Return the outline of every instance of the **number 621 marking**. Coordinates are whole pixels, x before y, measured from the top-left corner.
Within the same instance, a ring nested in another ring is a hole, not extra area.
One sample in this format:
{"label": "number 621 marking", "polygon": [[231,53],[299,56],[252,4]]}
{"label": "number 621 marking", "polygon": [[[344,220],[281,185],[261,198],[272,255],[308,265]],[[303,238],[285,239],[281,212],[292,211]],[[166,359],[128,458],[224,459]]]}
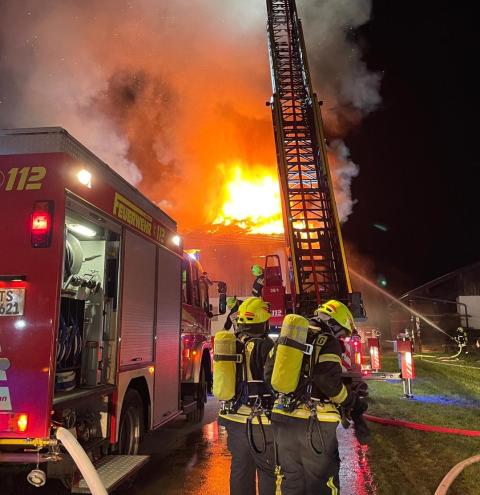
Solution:
{"label": "number 621 marking", "polygon": [[40,190],[42,186],[42,181],[46,174],[46,167],[36,166],[34,167],[24,167],[20,169],[16,167],[9,170],[7,174],[8,178],[5,188],[5,191],[10,191],[14,190],[18,191],[29,190]]}

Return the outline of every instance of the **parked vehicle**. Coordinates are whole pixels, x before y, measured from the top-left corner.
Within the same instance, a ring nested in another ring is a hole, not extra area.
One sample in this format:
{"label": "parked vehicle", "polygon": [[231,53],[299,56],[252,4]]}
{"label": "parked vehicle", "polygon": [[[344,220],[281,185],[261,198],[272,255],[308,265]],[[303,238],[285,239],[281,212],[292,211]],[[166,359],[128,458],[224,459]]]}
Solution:
{"label": "parked vehicle", "polygon": [[[62,426],[71,431],[93,460],[101,462],[110,478],[107,489],[111,489],[146,461],[145,456],[136,456],[143,433],[164,424],[184,412],[191,422],[201,420],[211,368],[210,319],[212,315],[208,297],[212,283],[196,261],[183,252],[175,221],[161,210],[61,128],[0,130],[0,237],[2,246],[0,260],[0,462],[49,462],[49,475],[60,478],[78,493],[86,488],[54,435],[55,427]],[[225,284],[219,283],[220,311],[225,312]],[[128,458],[105,455],[111,453],[133,456]]]}

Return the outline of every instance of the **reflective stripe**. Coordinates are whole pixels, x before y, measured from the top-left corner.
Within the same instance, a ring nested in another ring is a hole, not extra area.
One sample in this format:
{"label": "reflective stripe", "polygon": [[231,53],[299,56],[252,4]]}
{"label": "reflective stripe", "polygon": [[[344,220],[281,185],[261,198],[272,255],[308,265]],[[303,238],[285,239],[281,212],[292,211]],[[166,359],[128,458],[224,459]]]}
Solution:
{"label": "reflective stripe", "polygon": [[248,382],[252,382],[253,380],[252,374],[251,371],[251,356],[255,343],[252,341],[250,341],[246,343],[245,348],[245,354],[247,363],[246,364],[247,377],[246,378]]}
{"label": "reflective stripe", "polygon": [[342,384],[342,387],[340,392],[336,395],[332,397],[330,397],[330,400],[335,403],[340,404],[343,402],[344,402],[348,395],[348,392],[345,386],[345,385]]}
{"label": "reflective stripe", "polygon": [[333,475],[332,477],[330,477],[327,483],[327,487],[331,489],[331,494],[334,495],[338,495],[338,490],[334,483],[333,479]]}
{"label": "reflective stripe", "polygon": [[342,363],[340,356],[339,356],[336,354],[323,354],[321,355],[320,355],[317,361],[317,363],[324,362],[335,362],[341,365]]}
{"label": "reflective stripe", "polygon": [[[281,415],[300,419],[307,420],[310,418],[310,412],[308,411],[295,410],[291,412],[283,411],[275,409],[271,414],[277,414]],[[318,421],[322,422],[326,422],[337,423],[340,421],[340,416],[336,413],[317,413],[317,417]]]}
{"label": "reflective stripe", "polygon": [[281,488],[282,481],[284,476],[281,471],[280,465],[276,465],[278,466],[275,466],[275,495],[282,495]]}
{"label": "reflective stripe", "polygon": [[319,335],[315,337],[313,344],[315,348],[315,352],[314,361],[315,363],[318,362],[319,356],[322,349],[326,342],[327,342],[328,338],[326,335],[319,334]]}
{"label": "reflective stripe", "polygon": [[[219,412],[219,417],[228,420],[236,422],[245,424],[249,416],[250,416],[251,410],[248,406],[243,405],[238,409],[237,413],[227,414],[220,414]],[[271,425],[270,421],[263,413],[261,416],[261,421],[263,425]],[[259,424],[258,417],[254,417],[252,423],[253,424]]]}
{"label": "reflective stripe", "polygon": [[[336,407],[332,404],[317,404],[317,420],[324,422],[340,422],[340,415]],[[288,411],[283,408],[282,404],[276,403],[272,410],[272,414],[278,414],[291,417],[303,419],[309,419],[311,414],[309,409],[304,403],[292,411]]]}

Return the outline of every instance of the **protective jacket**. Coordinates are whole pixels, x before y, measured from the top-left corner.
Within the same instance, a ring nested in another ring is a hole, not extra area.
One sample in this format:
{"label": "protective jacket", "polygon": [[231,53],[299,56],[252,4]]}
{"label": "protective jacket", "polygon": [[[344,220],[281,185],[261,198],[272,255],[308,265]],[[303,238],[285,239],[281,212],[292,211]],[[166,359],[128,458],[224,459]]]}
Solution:
{"label": "protective jacket", "polygon": [[252,295],[256,297],[262,297],[262,290],[264,286],[264,275],[262,274],[255,278],[252,289]]}
{"label": "protective jacket", "polygon": [[[339,422],[341,417],[337,407],[341,405],[348,409],[354,401],[354,396],[345,386],[342,381],[342,371],[341,362],[342,348],[340,343],[332,334],[328,332],[328,328],[324,328],[319,331],[309,331],[306,342],[313,345],[313,350],[311,355],[306,354],[303,359],[302,370],[297,388],[294,392],[285,397],[279,396],[273,407],[272,413],[277,421],[284,417],[310,419],[312,403],[316,408],[317,420],[329,422]],[[270,385],[275,358],[275,349],[270,352],[265,368],[265,382]]]}
{"label": "protective jacket", "polygon": [[233,325],[234,331],[236,328],[236,320],[238,312],[239,307],[243,301],[238,299],[236,303],[233,307],[227,316],[224,326],[224,330],[230,330]]}

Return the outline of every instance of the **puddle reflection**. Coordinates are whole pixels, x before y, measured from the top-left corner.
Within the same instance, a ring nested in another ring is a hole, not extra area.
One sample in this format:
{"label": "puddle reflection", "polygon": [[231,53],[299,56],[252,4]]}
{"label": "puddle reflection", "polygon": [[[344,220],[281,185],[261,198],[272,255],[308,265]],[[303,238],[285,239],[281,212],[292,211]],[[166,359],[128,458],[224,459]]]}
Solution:
{"label": "puddle reflection", "polygon": [[[155,448],[149,450],[154,452],[150,462],[139,475],[130,495],[228,495],[230,457],[226,443],[226,430],[215,421],[185,435],[178,441],[179,431],[167,431],[157,436],[151,443]],[[369,446],[362,446],[356,439],[352,430],[345,430],[339,426],[338,433],[340,448],[341,467],[340,474],[342,495],[378,495],[367,456]],[[173,435],[176,441],[169,440],[168,435]]]}

